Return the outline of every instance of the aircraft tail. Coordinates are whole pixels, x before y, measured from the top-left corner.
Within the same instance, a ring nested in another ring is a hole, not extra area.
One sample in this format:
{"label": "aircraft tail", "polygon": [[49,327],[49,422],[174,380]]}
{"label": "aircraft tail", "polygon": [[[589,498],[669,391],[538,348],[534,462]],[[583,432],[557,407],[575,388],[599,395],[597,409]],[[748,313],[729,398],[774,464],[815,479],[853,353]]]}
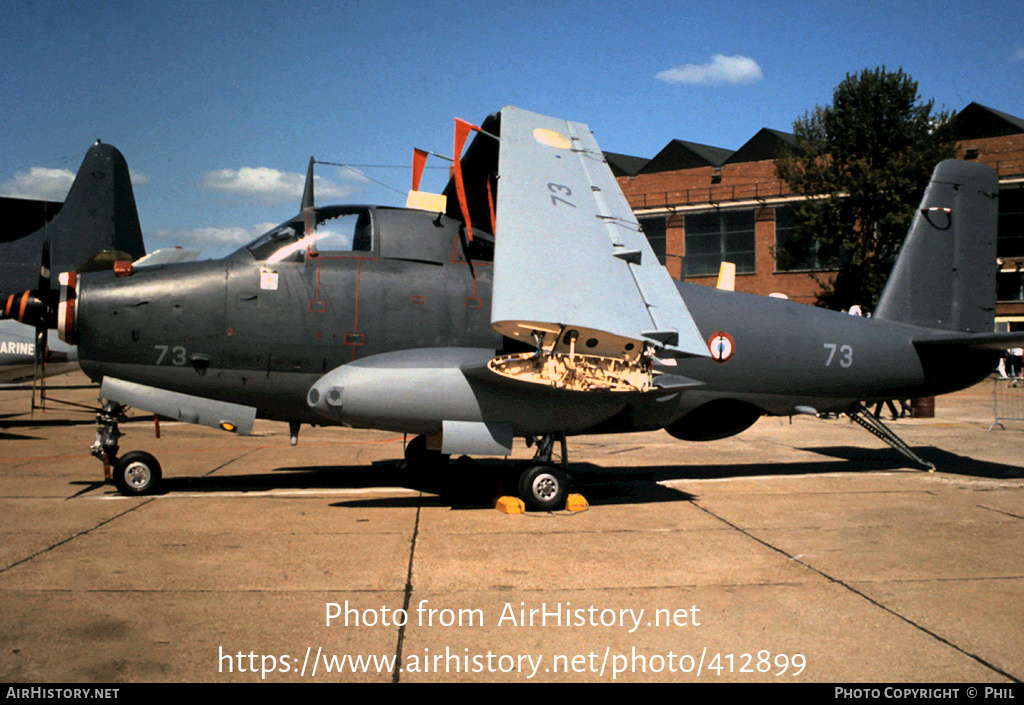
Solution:
{"label": "aircraft tail", "polygon": [[97,141],[88,151],[61,210],[48,227],[48,235],[51,245],[51,257],[55,263],[60,262],[72,267],[80,266],[100,251],[109,250],[125,252],[136,259],[146,254],[128,167],[125,158],[115,147]]}
{"label": "aircraft tail", "polygon": [[119,151],[112,146],[98,142],[88,150],[64,203],[57,214],[45,225],[31,234],[0,244],[0,259],[4,264],[0,277],[0,299],[39,286],[41,265],[45,265],[43,251],[48,248],[48,267],[52,288],[56,288],[56,277],[63,271],[76,270],[100,252],[111,251],[126,253],[133,260],[146,254],[127,163]]}
{"label": "aircraft tail", "polygon": [[994,328],[998,177],[991,167],[975,162],[946,159],[936,167],[904,244],[874,313],[876,318],[943,330],[990,334]]}

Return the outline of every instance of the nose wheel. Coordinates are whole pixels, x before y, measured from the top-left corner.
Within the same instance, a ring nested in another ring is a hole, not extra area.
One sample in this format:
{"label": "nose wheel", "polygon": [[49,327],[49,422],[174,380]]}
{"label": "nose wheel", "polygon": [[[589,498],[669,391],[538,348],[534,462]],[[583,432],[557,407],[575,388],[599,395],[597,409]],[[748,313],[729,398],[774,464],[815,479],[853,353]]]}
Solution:
{"label": "nose wheel", "polygon": [[145,451],[131,451],[117,459],[113,466],[113,481],[120,494],[127,496],[140,496],[154,493],[160,484],[162,477],[161,467],[155,457]]}
{"label": "nose wheel", "polygon": [[106,480],[111,481],[123,496],[140,496],[155,493],[158,489],[162,479],[162,469],[154,456],[144,451],[131,451],[118,458],[119,440],[123,435],[119,430],[119,423],[127,421],[125,406],[108,400],[96,416],[97,428],[96,439],[90,449],[92,455],[103,461]]}

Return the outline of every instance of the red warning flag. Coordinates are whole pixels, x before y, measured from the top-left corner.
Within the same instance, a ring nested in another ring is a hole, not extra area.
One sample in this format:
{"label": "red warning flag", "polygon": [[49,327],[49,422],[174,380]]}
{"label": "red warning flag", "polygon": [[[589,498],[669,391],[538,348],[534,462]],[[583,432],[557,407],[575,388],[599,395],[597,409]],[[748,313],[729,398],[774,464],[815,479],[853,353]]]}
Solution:
{"label": "red warning flag", "polygon": [[461,155],[464,144],[471,130],[479,131],[480,128],[455,117],[454,149],[453,154],[453,170],[457,194],[462,214],[464,218],[469,242],[472,242],[472,232],[461,166]]}
{"label": "red warning flag", "polygon": [[419,191],[419,185],[425,166],[428,155],[428,152],[423,150],[414,148],[412,182],[412,191]]}

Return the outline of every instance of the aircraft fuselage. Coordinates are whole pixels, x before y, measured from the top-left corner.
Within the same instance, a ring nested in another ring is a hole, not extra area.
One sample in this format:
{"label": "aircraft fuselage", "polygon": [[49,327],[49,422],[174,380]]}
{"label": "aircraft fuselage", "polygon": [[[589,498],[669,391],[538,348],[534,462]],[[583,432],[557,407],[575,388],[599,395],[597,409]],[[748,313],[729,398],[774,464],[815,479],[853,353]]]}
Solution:
{"label": "aircraft fuselage", "polygon": [[[503,339],[490,328],[491,265],[485,261],[466,262],[457,222],[431,214],[393,209],[371,209],[374,231],[373,246],[357,252],[298,252],[288,259],[269,262],[257,248],[244,249],[222,260],[139,269],[125,277],[102,272],[80,278],[77,308],[79,355],[82,368],[95,380],[107,376],[195,396],[255,407],[260,417],[303,423],[326,423],[306,400],[311,386],[334,368],[387,353],[456,349],[479,350],[484,357],[503,348]],[[709,358],[680,358],[675,365],[655,365],[657,371],[703,382],[682,390],[668,388],[643,394],[572,396],[558,412],[579,418],[571,433],[604,424],[604,430],[646,430],[664,427],[713,401],[719,413],[732,414],[732,402],[774,415],[845,410],[857,401],[938,394],[968,385],[991,371],[996,357],[983,351],[949,360],[923,358],[911,341],[928,332],[908,325],[856,317],[776,299],[681,283],[679,289],[696,323],[715,354]],[[554,402],[540,396],[515,424],[516,435],[534,433],[530,420]],[[400,428],[376,417],[355,417],[345,422]],[[408,378],[414,386],[431,385],[433,377],[427,374]],[[399,245],[416,243],[417,260]],[[514,404],[522,390],[510,390],[507,403]],[[387,358],[399,367],[406,364],[399,355]],[[409,431],[430,432],[430,428],[414,425]],[[503,392],[497,391],[493,404],[500,404]],[[380,394],[403,394],[401,387]]]}

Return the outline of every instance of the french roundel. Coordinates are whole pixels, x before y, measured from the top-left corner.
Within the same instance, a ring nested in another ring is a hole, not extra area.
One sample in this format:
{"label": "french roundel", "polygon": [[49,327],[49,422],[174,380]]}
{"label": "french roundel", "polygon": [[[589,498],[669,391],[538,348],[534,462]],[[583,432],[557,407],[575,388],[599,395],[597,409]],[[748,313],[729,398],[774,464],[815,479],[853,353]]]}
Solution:
{"label": "french roundel", "polygon": [[735,351],[735,340],[727,333],[719,331],[713,334],[710,338],[708,344],[712,359],[719,363],[725,363],[731,358]]}

